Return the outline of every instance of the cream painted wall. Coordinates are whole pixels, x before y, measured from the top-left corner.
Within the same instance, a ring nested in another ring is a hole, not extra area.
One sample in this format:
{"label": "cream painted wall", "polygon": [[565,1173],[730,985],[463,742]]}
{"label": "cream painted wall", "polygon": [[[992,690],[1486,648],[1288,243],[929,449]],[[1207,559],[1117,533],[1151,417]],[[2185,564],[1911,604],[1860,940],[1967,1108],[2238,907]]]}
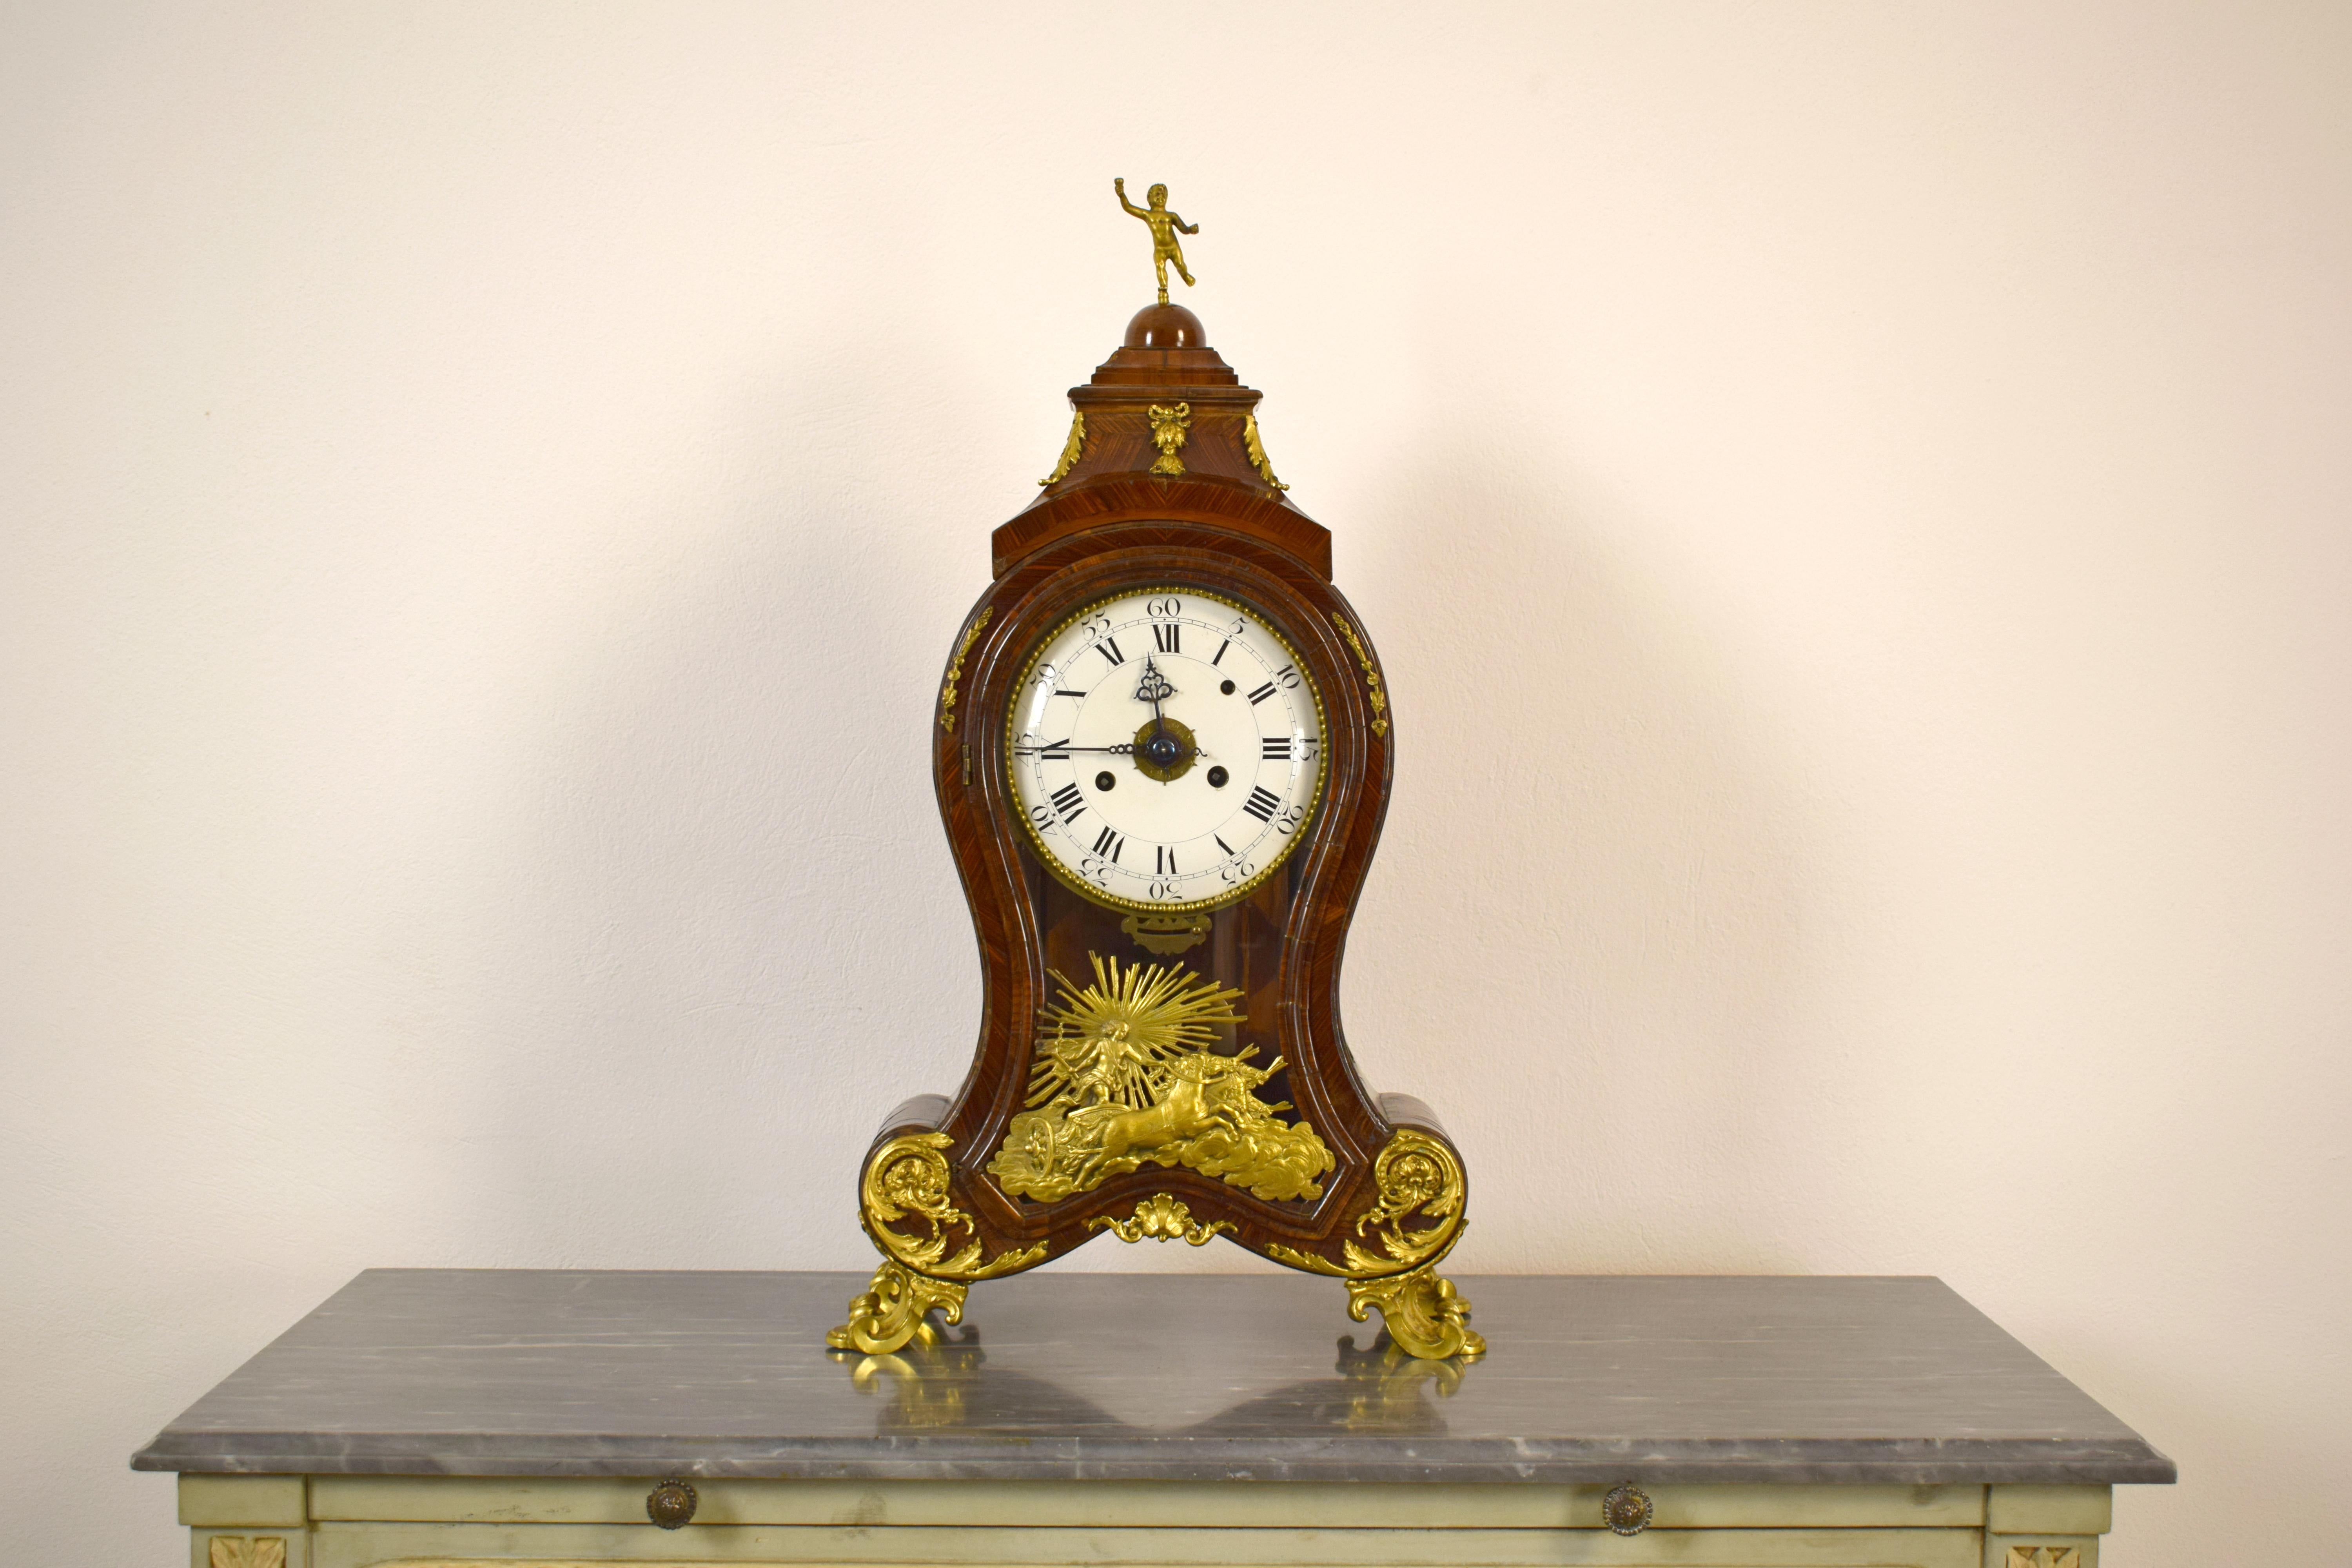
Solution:
{"label": "cream painted wall", "polygon": [[[986,531],[1035,492],[1081,381],[1148,294],[1142,233],[1111,205],[1110,175],[1173,184],[1213,341],[1266,397],[1266,437],[1382,647],[1399,711],[1400,784],[1347,973],[1350,1035],[1371,1080],[1439,1103],[1480,1183],[1463,1270],[1937,1272],[2180,1459],[2184,1484],[2120,1500],[2115,1568],[2344,1562],[2352,1011],[2352,13],[2338,5],[669,6],[104,7],[13,5],[0,58],[0,1049],[5,1065],[0,1557],[22,1563],[174,1562],[172,1487],[123,1463],[158,1426],[362,1266],[864,1267],[846,1184],[874,1121],[902,1092],[954,1086],[974,1034],[977,966],[924,772],[928,707],[950,631],[986,576]],[[1070,1267],[1251,1266],[1100,1245]]]}

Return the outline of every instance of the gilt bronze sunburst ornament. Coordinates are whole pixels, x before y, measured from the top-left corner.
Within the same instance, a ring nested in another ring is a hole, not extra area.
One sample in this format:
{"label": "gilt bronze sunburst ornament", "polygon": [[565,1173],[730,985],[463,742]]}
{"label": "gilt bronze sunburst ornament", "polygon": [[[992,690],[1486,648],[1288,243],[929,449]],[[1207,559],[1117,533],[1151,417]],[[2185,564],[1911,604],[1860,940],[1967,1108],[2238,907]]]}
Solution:
{"label": "gilt bronze sunburst ornament", "polygon": [[1082,988],[1055,973],[1061,996],[1036,1044],[1026,1108],[1013,1118],[989,1171],[1008,1194],[1055,1202],[1149,1163],[1191,1168],[1269,1199],[1317,1198],[1323,1191],[1315,1179],[1334,1164],[1330,1152],[1308,1123],[1279,1121],[1290,1102],[1266,1103],[1255,1092],[1285,1065],[1279,1057],[1262,1068],[1252,1063],[1255,1046],[1230,1055],[1212,1050],[1218,1026],[1246,1023],[1230,1005],[1240,994],[1173,965],[1131,964],[1091,954],[1095,983]]}

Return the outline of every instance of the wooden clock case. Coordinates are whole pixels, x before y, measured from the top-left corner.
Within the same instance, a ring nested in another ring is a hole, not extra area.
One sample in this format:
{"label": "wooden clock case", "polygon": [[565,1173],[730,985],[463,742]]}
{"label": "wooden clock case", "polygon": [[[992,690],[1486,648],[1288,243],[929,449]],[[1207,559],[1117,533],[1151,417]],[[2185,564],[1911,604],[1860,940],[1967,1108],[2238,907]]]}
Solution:
{"label": "wooden clock case", "polygon": [[[1434,1270],[1461,1232],[1466,1192],[1461,1159],[1426,1104],[1363,1086],[1339,1028],[1339,979],[1345,938],[1389,803],[1392,760],[1387,698],[1371,645],[1330,578],[1330,533],[1291,503],[1265,458],[1254,417],[1260,394],[1242,385],[1182,306],[1145,308],[1088,384],[1070,390],[1075,423],[1061,462],[1035,502],[993,532],[993,580],[961,627],[940,688],[934,759],[937,796],[980,942],[985,996],[977,1057],[957,1096],[919,1095],[889,1113],[860,1174],[860,1220],[887,1261],[829,1343],[878,1354],[928,1334],[933,1308],[958,1321],[968,1285],[1059,1258],[1107,1228],[1128,1241],[1228,1238],[1278,1262],[1346,1280],[1354,1318],[1377,1306],[1395,1343],[1423,1358],[1477,1355],[1484,1344],[1467,1327],[1468,1306]],[[1115,594],[1160,586],[1208,590],[1251,605],[1294,649],[1325,704],[1324,784],[1319,805],[1281,868],[1241,900],[1207,914],[1205,932],[1139,930],[1135,917],[1086,899],[1046,872],[1024,836],[1006,771],[1006,731],[1027,658],[1075,610]],[[1113,1174],[1055,1203],[1010,1195],[988,1169],[1030,1092],[1033,1057],[1064,976],[1084,976],[1105,957],[1121,965],[1178,966],[1237,992],[1242,1022],[1216,1049],[1280,1065],[1264,1089],[1323,1141],[1332,1163],[1311,1195],[1274,1200],[1171,1160]]]}

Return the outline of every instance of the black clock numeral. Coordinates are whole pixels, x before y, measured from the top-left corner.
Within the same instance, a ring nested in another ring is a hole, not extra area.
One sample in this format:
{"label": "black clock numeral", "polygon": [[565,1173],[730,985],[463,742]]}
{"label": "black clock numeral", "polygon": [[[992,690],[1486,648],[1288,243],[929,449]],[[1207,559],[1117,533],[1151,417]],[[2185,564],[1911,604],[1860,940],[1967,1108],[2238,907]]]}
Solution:
{"label": "black clock numeral", "polygon": [[1272,682],[1267,682],[1248,694],[1248,700],[1252,705],[1255,705],[1275,695],[1278,688]]}
{"label": "black clock numeral", "polygon": [[1293,755],[1292,737],[1286,735],[1262,738],[1262,760],[1289,760]]}
{"label": "black clock numeral", "polygon": [[1076,784],[1069,784],[1054,792],[1050,797],[1050,802],[1065,826],[1073,821],[1085,808],[1084,799]]}
{"label": "black clock numeral", "polygon": [[1151,628],[1157,652],[1173,654],[1181,652],[1181,624],[1173,622],[1154,623]]}
{"label": "black clock numeral", "polygon": [[1114,637],[1106,635],[1098,645],[1098,650],[1102,652],[1113,668],[1124,664],[1126,657],[1120,649]]}
{"label": "black clock numeral", "polygon": [[1210,662],[1214,666],[1218,665],[1222,658],[1223,653],[1232,646],[1229,638],[1221,642],[1220,647]]}
{"label": "black clock numeral", "polygon": [[1126,839],[1113,829],[1107,826],[1097,838],[1093,847],[1094,854],[1118,864]]}
{"label": "black clock numeral", "polygon": [[1180,874],[1172,847],[1154,846],[1154,875],[1172,876]]}
{"label": "black clock numeral", "polygon": [[1281,804],[1281,798],[1263,786],[1256,786],[1243,809],[1261,822],[1269,821]]}
{"label": "black clock numeral", "polygon": [[1056,689],[1051,693],[1055,697],[1065,697],[1083,700],[1088,694],[1086,692],[1064,689]]}
{"label": "black clock numeral", "polygon": [[1228,856],[1234,852],[1234,847],[1213,833],[1208,836],[1217,840],[1217,847],[1224,851]]}
{"label": "black clock numeral", "polygon": [[1036,754],[1043,760],[1067,760],[1069,755],[1068,749],[1070,742],[1066,737],[1063,741],[1046,742],[1040,747]]}

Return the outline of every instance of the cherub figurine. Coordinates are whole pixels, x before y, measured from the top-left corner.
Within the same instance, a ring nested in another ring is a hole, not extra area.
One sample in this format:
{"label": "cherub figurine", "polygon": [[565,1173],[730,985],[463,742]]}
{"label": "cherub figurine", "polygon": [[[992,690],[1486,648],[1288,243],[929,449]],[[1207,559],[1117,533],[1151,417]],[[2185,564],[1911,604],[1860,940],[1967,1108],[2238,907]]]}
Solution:
{"label": "cherub figurine", "polygon": [[1147,191],[1148,208],[1139,208],[1126,198],[1123,176],[1114,179],[1115,190],[1125,211],[1148,224],[1153,241],[1153,260],[1158,284],[1158,302],[1163,306],[1170,302],[1167,267],[1172,260],[1179,275],[1189,287],[1197,281],[1186,268],[1177,234],[1196,235],[1200,230],[1166,208],[1168,191],[1165,184],[1155,184]]}

